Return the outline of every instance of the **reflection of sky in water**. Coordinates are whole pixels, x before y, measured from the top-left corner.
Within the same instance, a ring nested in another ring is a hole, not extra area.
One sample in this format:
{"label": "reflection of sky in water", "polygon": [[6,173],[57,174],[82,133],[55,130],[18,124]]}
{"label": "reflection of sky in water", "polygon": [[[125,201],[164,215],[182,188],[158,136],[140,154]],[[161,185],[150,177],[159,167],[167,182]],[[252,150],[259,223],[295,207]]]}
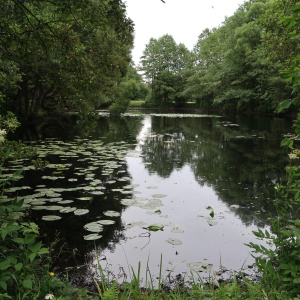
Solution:
{"label": "reflection of sky in water", "polygon": [[[245,226],[242,222],[226,204],[219,199],[212,187],[205,185],[199,185],[189,165],[185,165],[179,170],[174,170],[169,178],[162,178],[158,175],[149,173],[143,162],[143,157],[132,155],[127,157],[128,170],[132,178],[132,184],[136,185],[136,197],[152,198],[152,194],[164,194],[168,196],[161,198],[163,205],[152,210],[160,209],[161,214],[150,214],[144,209],[137,207],[128,207],[122,214],[123,225],[142,221],[144,225],[132,227],[125,232],[126,240],[116,245],[114,253],[105,252],[107,262],[111,264],[112,271],[117,273],[120,266],[128,269],[131,265],[135,271],[140,261],[143,275],[147,274],[145,270],[148,258],[151,274],[157,274],[159,270],[160,254],[163,258],[163,270],[175,268],[176,273],[187,271],[186,263],[197,262],[210,263],[214,264],[214,270],[218,270],[220,264],[229,269],[237,270],[254,262],[250,254],[250,249],[244,244],[257,241],[252,232],[257,226]],[[143,127],[137,137],[138,143],[136,150],[140,151],[147,135],[151,130],[151,117],[147,116],[143,122]],[[149,232],[142,228],[153,224],[159,224],[164,225],[164,231],[152,232],[150,238],[139,235]],[[182,240],[182,245],[173,246],[165,241],[170,238]],[[208,206],[212,207],[215,215],[213,219],[209,216]],[[182,229],[184,233],[173,233],[171,229],[175,227]],[[210,221],[216,222],[211,227]]]}
{"label": "reflection of sky in water", "polygon": [[151,132],[151,116],[145,116],[142,122],[143,125],[139,133],[136,138],[137,142],[136,151],[141,151],[142,147],[144,144],[147,137]]}

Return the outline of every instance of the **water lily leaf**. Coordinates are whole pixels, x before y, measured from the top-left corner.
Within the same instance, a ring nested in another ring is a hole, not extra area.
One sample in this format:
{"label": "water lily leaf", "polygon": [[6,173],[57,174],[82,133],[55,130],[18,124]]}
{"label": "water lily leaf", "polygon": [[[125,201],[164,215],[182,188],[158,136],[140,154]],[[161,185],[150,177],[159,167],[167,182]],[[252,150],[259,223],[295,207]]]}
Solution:
{"label": "water lily leaf", "polygon": [[69,213],[74,211],[77,209],[74,207],[65,207],[61,209],[60,208],[60,213]]}
{"label": "water lily leaf", "polygon": [[86,224],[84,227],[84,229],[88,230],[86,231],[95,232],[101,232],[103,231],[103,227],[102,225],[97,223],[98,222],[93,222]]}
{"label": "water lily leaf", "polygon": [[211,218],[214,218],[214,211],[212,207],[210,206],[206,207],[206,209],[210,211],[209,216],[210,214]]}
{"label": "water lily leaf", "polygon": [[173,227],[171,230],[171,232],[176,233],[183,233],[184,231],[178,227]]}
{"label": "water lily leaf", "polygon": [[91,194],[96,195],[101,195],[105,194],[101,191],[94,191],[92,192],[91,193]]}
{"label": "water lily leaf", "polygon": [[124,205],[129,206],[135,204],[137,201],[134,199],[125,199],[121,200],[121,203]]}
{"label": "water lily leaf", "polygon": [[111,225],[115,223],[115,221],[113,220],[100,220],[96,222],[102,225]]}
{"label": "water lily leaf", "polygon": [[163,231],[164,226],[162,225],[151,225],[147,227],[148,230],[153,231]]}
{"label": "water lily leaf", "polygon": [[47,221],[53,221],[60,220],[61,218],[60,216],[52,215],[46,215],[42,217],[42,220]]}
{"label": "water lily leaf", "polygon": [[93,197],[92,197],[86,196],[88,197],[81,197],[77,198],[78,200],[87,201],[93,200]]}
{"label": "water lily leaf", "polygon": [[71,182],[75,182],[79,180],[76,178],[69,178],[68,181]]}
{"label": "water lily leaf", "polygon": [[182,243],[183,242],[177,239],[171,238],[169,238],[169,239],[165,241],[168,243],[174,245],[181,245]]}
{"label": "water lily leaf", "polygon": [[192,271],[196,271],[201,272],[210,270],[213,266],[212,264],[207,264],[200,262],[192,262],[187,264]]}
{"label": "water lily leaf", "polygon": [[102,236],[103,235],[99,235],[96,233],[92,234],[91,234],[84,236],[85,241],[86,240],[96,240],[101,238]]}
{"label": "water lily leaf", "polygon": [[72,200],[63,200],[56,203],[60,204],[69,204],[75,202]]}
{"label": "water lily leaf", "polygon": [[34,210],[46,210],[47,206],[42,206],[38,205],[36,206],[32,206],[31,209]]}
{"label": "water lily leaf", "polygon": [[78,209],[74,211],[74,215],[83,215],[89,213],[89,210],[87,209]]}
{"label": "water lily leaf", "polygon": [[44,209],[52,211],[59,210],[63,208],[63,206],[58,206],[56,205],[50,206],[49,205],[44,207],[46,208]]}
{"label": "water lily leaf", "polygon": [[117,217],[120,216],[120,213],[115,211],[107,211],[103,213],[105,216],[113,217]]}
{"label": "water lily leaf", "polygon": [[163,198],[167,196],[168,195],[162,194],[153,194],[152,197],[157,198]]}

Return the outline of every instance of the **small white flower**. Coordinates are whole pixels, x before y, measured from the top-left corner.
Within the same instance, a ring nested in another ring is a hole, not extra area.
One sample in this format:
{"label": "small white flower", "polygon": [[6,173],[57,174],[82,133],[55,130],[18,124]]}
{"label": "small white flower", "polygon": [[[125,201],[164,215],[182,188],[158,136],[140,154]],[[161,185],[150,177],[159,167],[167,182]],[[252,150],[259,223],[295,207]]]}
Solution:
{"label": "small white flower", "polygon": [[45,297],[46,300],[53,299],[54,297],[54,295],[52,294],[47,294]]}

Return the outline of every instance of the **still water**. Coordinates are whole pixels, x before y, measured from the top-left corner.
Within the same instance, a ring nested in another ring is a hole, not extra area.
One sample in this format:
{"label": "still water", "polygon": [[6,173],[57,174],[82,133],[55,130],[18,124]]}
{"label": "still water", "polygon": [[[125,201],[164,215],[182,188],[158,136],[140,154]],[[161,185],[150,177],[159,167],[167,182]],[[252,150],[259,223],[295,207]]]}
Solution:
{"label": "still water", "polygon": [[272,204],[276,196],[274,185],[284,179],[284,167],[288,162],[287,151],[279,146],[283,135],[291,131],[291,121],[281,118],[254,116],[230,116],[185,114],[128,114],[120,118],[111,118],[101,113],[98,119],[91,119],[84,123],[69,120],[32,128],[23,137],[29,144],[37,149],[39,157],[49,163],[44,170],[35,170],[30,161],[14,161],[5,170],[6,174],[25,166],[24,177],[14,186],[7,189],[7,195],[23,197],[30,212],[30,218],[39,224],[45,240],[51,241],[58,239],[57,249],[58,257],[54,262],[59,268],[87,265],[86,274],[94,273],[98,258],[106,272],[120,281],[130,279],[133,268],[136,272],[140,261],[141,276],[144,280],[147,273],[155,277],[162,269],[163,274],[189,274],[190,269],[204,278],[221,267],[238,271],[253,264],[254,260],[246,243],[252,242],[263,243],[255,238],[252,232],[258,228],[268,229],[269,219],[275,212]]}

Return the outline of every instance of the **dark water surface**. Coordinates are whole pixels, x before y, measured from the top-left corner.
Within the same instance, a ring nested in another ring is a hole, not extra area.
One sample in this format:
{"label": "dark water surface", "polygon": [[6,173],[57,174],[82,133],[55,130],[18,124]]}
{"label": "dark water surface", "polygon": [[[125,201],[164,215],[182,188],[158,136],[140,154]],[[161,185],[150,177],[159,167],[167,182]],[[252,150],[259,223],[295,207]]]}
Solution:
{"label": "dark water surface", "polygon": [[[102,267],[120,280],[130,279],[131,267],[136,271],[141,262],[141,275],[145,280],[147,264],[153,276],[159,273],[161,255],[163,275],[170,270],[175,274],[193,271],[204,277],[213,270],[219,270],[220,265],[228,269],[237,270],[254,263],[246,243],[258,242],[251,232],[259,227],[267,230],[270,216],[274,215],[273,201],[276,196],[274,185],[284,179],[284,167],[288,162],[287,152],[279,146],[283,135],[291,131],[291,121],[282,118],[255,116],[213,116],[185,114],[152,114],[128,115],[121,118],[110,118],[104,114],[97,120],[90,119],[85,123],[80,123],[76,120],[41,124],[26,132],[25,139],[39,151],[39,157],[48,161],[49,165],[43,170],[36,171],[28,161],[15,161],[5,170],[6,174],[25,165],[24,178],[17,183],[20,188],[10,187],[7,195],[25,197],[25,203],[30,209],[30,218],[38,223],[46,240],[50,241],[59,238],[60,255],[54,264],[61,267],[81,265],[85,262],[90,266],[85,272],[92,272],[96,262],[96,257],[100,258]],[[151,231],[147,228],[154,224],[163,230]],[[47,221],[48,215],[56,216],[57,220]]]}

